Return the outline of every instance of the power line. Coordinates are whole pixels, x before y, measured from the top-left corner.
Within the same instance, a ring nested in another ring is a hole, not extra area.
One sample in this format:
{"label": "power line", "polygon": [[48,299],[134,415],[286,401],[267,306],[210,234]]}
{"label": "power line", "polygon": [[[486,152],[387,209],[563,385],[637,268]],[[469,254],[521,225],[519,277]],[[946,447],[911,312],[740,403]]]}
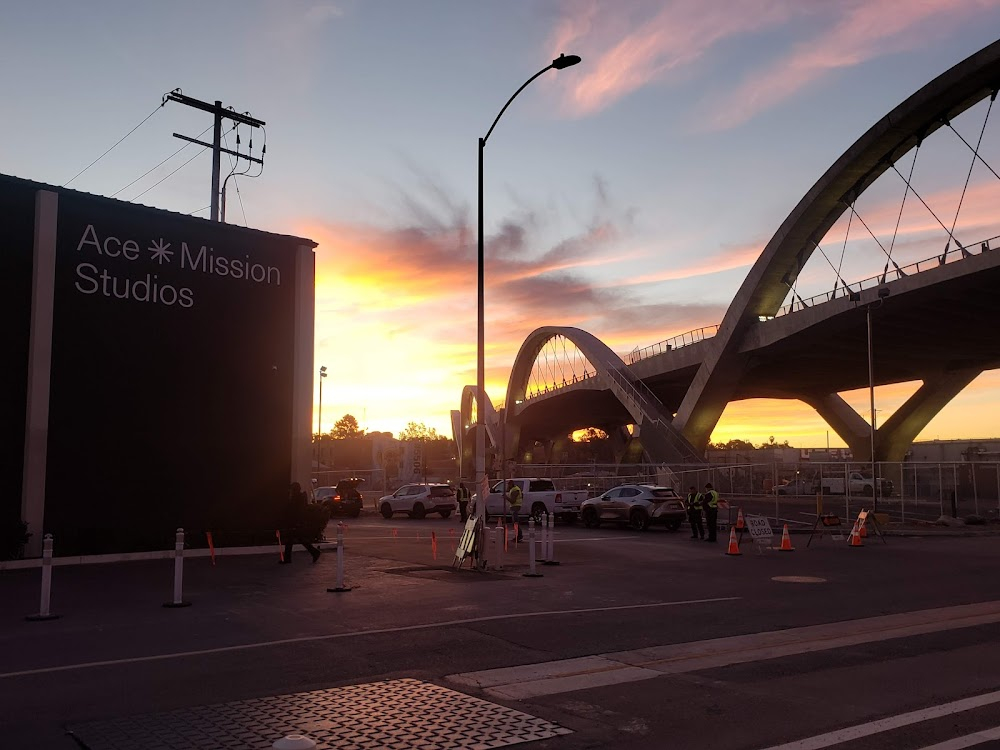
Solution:
{"label": "power line", "polygon": [[[113,198],[147,176],[168,161],[191,145],[189,142],[140,176],[135,179],[131,182],[111,195],[110,197]],[[210,126],[198,136],[200,137],[212,127]]]}
{"label": "power line", "polygon": [[207,150],[204,148],[195,154],[177,168],[145,190],[132,198],[131,200],[135,201],[169,178]]}
{"label": "power line", "polygon": [[101,155],[62,186],[67,187],[79,177],[87,171],[134,132],[164,106],[167,100],[165,96],[163,101],[148,115]]}

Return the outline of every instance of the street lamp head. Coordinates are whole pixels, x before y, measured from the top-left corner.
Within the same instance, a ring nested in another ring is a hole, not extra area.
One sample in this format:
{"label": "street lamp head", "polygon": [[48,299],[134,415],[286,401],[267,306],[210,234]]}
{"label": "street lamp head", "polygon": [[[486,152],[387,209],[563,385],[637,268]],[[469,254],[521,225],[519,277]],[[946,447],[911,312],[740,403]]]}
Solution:
{"label": "street lamp head", "polygon": [[327,377],[327,367],[325,366],[321,366],[319,372],[321,378],[323,378]]}
{"label": "street lamp head", "polygon": [[878,298],[883,299],[889,296],[890,292],[888,288],[883,286],[878,289]]}
{"label": "street lamp head", "polygon": [[552,61],[552,67],[559,70],[575,65],[581,62],[581,58],[576,55],[568,55],[560,54],[560,56]]}

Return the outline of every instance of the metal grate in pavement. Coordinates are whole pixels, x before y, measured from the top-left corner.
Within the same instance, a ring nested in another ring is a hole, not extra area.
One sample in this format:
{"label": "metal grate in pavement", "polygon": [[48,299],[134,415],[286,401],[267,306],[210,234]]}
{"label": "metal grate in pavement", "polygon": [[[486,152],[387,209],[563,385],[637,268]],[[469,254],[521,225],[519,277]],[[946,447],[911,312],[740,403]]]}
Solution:
{"label": "metal grate in pavement", "polygon": [[177,710],[169,712],[78,724],[71,729],[93,750],[268,750],[276,740],[291,734],[306,734],[323,750],[487,750],[570,734],[571,730],[528,714],[433,684],[413,679],[401,679]]}

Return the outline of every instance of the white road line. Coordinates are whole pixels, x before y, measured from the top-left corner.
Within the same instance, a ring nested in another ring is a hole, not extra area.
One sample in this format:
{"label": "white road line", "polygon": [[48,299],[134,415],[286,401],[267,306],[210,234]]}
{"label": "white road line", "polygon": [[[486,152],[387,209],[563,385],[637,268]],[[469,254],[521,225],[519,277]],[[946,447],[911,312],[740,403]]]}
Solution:
{"label": "white road line", "polygon": [[990,729],[984,730],[919,749],[922,750],[959,750],[979,744],[995,740],[1000,739],[1000,727],[995,727]]}
{"label": "white road line", "polygon": [[649,647],[635,650],[600,654],[594,656],[449,675],[447,679],[461,685],[481,688],[494,697],[518,700],[674,674],[692,672],[911,636],[970,627],[1000,622],[1000,600],[973,604],[896,614],[774,631]]}
{"label": "white road line", "polygon": [[494,621],[523,619],[541,617],[657,608],[734,601],[742,597],[719,597],[714,598],[588,608],[517,613],[456,619],[440,622],[312,636],[307,636],[180,652],[119,659],[114,659],[0,673],[0,679],[119,665],[158,661],[284,645],[314,642],[411,631],[443,628]]}
{"label": "white road line", "polygon": [[[1000,690],[989,693],[870,722],[852,727],[842,729],[798,741],[771,747],[765,750],[816,750],[910,725],[978,708],[1000,702]],[[934,749],[960,748],[987,741],[996,737],[989,737],[969,744],[951,745],[947,742],[932,746]],[[997,732],[997,729],[987,731]]]}

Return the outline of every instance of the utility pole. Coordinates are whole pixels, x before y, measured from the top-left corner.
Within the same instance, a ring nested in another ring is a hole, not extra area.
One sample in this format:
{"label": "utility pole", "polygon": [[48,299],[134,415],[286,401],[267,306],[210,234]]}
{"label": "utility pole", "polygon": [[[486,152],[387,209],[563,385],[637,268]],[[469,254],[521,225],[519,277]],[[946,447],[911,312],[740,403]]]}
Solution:
{"label": "utility pole", "polygon": [[[174,132],[174,137],[209,148],[213,151],[211,206],[211,221],[219,222],[220,172],[220,160],[222,152],[230,155],[263,165],[263,158],[258,158],[221,147],[222,120],[226,119],[255,128],[264,126],[266,122],[254,118],[245,113],[238,113],[229,108],[223,108],[221,101],[217,100],[212,104],[184,95],[178,88],[166,95],[166,99],[208,112],[214,116],[213,142],[209,144]],[[265,154],[262,149],[261,157]]]}

